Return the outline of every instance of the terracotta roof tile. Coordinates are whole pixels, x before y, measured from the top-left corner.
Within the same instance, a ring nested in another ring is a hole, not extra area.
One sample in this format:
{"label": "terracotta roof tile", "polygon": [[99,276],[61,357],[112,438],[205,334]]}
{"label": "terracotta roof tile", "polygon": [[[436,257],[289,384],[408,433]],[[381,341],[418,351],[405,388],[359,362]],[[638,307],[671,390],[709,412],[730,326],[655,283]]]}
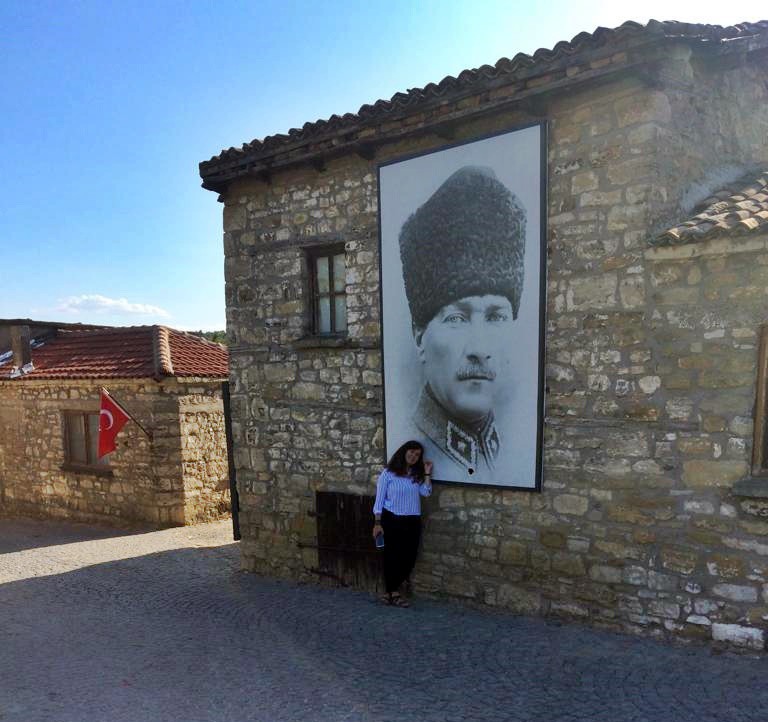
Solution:
{"label": "terracotta roof tile", "polygon": [[768,232],[768,169],[746,176],[715,193],[697,206],[698,213],[688,220],[661,233],[654,241],[655,245],[672,245],[704,240],[727,234],[732,235],[759,232]]}
{"label": "terracotta roof tile", "polygon": [[215,376],[226,377],[228,373],[228,351],[222,346],[189,334],[166,328],[172,366],[171,374],[177,377],[194,376]]}
{"label": "terracotta roof tile", "polygon": [[[60,329],[57,335],[32,348],[32,360],[33,370],[16,378],[33,379],[86,379],[188,377],[223,378],[228,377],[228,353],[226,347],[195,336],[162,326],[141,326],[137,327],[118,327],[90,330],[74,330]],[[11,378],[12,359],[8,353],[0,359],[0,380]]]}
{"label": "terracotta roof tile", "polygon": [[439,82],[397,93],[392,98],[361,106],[358,112],[332,116],[326,120],[305,123],[300,129],[296,128],[224,150],[209,160],[200,163],[200,174],[204,181],[203,186],[218,191],[231,176],[234,168],[241,169],[253,163],[263,163],[275,155],[306,144],[342,134],[352,133],[394,117],[417,110],[448,95],[464,92],[474,93],[506,83],[543,75],[550,71],[573,65],[581,53],[604,49],[608,52],[619,53],[627,48],[654,42],[681,39],[714,46],[723,45],[736,39],[746,39],[761,35],[768,36],[768,20],[751,23],[747,22],[727,27],[723,26],[652,20],[645,25],[630,21],[612,29],[599,27],[592,33],[582,32],[569,41],[560,41],[551,49],[539,49],[531,55],[519,53],[511,59],[503,57],[494,64],[462,71],[457,77],[448,76]]}
{"label": "terracotta roof tile", "polygon": [[153,348],[156,374],[161,375],[170,376],[174,375],[173,365],[171,357],[171,351],[169,343],[169,333],[167,328],[163,326],[155,326],[153,329]]}

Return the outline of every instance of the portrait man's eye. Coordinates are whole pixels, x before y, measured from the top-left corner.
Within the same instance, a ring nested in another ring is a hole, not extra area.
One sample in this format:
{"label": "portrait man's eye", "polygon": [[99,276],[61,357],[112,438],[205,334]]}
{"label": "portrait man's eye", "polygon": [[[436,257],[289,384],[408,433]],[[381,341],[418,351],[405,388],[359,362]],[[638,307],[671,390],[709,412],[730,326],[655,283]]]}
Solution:
{"label": "portrait man's eye", "polygon": [[486,320],[490,322],[494,322],[498,323],[500,322],[504,322],[510,319],[510,314],[500,310],[489,312],[486,316]]}
{"label": "portrait man's eye", "polygon": [[452,324],[458,324],[465,323],[469,321],[468,317],[464,313],[458,312],[452,312],[447,315],[443,318],[443,323]]}

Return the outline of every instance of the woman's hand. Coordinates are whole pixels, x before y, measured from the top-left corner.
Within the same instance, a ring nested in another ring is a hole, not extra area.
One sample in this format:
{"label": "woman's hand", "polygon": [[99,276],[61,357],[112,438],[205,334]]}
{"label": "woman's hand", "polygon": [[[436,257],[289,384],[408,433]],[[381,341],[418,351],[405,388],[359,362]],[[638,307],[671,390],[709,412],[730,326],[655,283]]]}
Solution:
{"label": "woman's hand", "polygon": [[425,475],[430,475],[431,477],[433,466],[433,462],[424,460],[424,465]]}
{"label": "woman's hand", "polygon": [[374,539],[381,533],[383,533],[383,528],[380,523],[376,522],[373,527],[372,535]]}

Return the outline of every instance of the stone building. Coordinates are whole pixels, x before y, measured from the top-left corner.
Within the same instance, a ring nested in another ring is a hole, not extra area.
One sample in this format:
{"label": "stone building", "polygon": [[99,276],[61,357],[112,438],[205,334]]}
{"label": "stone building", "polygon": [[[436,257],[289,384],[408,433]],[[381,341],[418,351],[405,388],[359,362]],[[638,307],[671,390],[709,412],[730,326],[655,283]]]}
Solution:
{"label": "stone building", "polygon": [[[765,440],[768,295],[768,21],[727,27],[655,21],[586,33],[530,56],[518,55],[332,118],[227,150],[200,165],[203,187],[219,193],[224,206],[224,238],[235,454],[241,505],[243,563],[249,570],[296,578],[323,576],[324,533],[319,509],[330,491],[350,500],[369,497],[384,459],[377,181],[379,164],[542,120],[548,127],[546,386],[541,493],[440,483],[426,507],[422,553],[413,580],[420,591],[524,612],[567,617],[614,629],[717,640],[763,650],[768,626],[768,482]],[[309,267],[319,253],[334,261],[346,315],[319,328]],[[369,534],[367,515],[358,544]]]}
{"label": "stone building", "polygon": [[[230,506],[228,462],[221,388],[229,370],[225,347],[164,326],[102,327],[23,321],[0,321],[0,513],[65,518],[80,521],[121,522],[146,522],[162,526],[191,524],[228,515]],[[100,387],[106,387],[146,431],[130,421],[117,436],[117,450],[100,460],[97,456]]]}

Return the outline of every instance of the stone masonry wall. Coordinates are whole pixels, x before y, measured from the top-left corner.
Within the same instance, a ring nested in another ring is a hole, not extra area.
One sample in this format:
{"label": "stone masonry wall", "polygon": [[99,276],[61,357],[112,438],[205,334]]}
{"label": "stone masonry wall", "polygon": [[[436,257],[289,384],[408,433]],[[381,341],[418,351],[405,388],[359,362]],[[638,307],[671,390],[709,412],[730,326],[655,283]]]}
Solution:
{"label": "stone masonry wall", "polygon": [[182,465],[184,482],[185,523],[195,523],[225,517],[230,514],[229,477],[223,404],[218,386],[202,385],[186,387],[186,395],[179,397],[179,409]]}
{"label": "stone masonry wall", "polygon": [[[316,566],[316,553],[309,549],[299,550],[296,542],[315,543],[315,522],[307,513],[314,510],[314,490],[368,491],[372,470],[380,464],[383,446],[378,313],[378,289],[375,175],[369,163],[353,159],[338,161],[320,182],[315,172],[287,174],[274,182],[241,185],[234,203],[225,206],[225,232],[228,328],[234,344],[230,346],[230,374],[232,379],[233,431],[242,515],[244,559],[249,567],[301,574],[306,560],[308,567]],[[309,330],[308,279],[303,247],[344,240],[347,252],[347,300],[350,343],[342,348],[299,343]]]}
{"label": "stone masonry wall", "polygon": [[739,177],[748,169],[764,167],[768,159],[768,68],[766,62],[750,64],[733,64],[715,72],[709,63],[698,60],[687,46],[671,53],[660,72],[666,85],[660,98],[666,97],[669,106],[660,100],[659,110],[665,120],[653,130],[660,158],[674,160],[661,163],[657,166],[650,197],[657,200],[652,215],[653,231],[663,231],[710,194],[711,190]]}
{"label": "stone masonry wall", "polygon": [[[610,628],[716,639],[762,650],[768,612],[767,557],[761,502],[735,500],[729,492],[732,481],[747,473],[756,363],[755,334],[763,314],[765,240],[715,244],[692,264],[690,247],[650,250],[649,241],[667,221],[679,221],[692,195],[706,196],[707,172],[724,160],[740,170],[766,159],[764,112],[740,118],[738,138],[724,141],[723,129],[734,114],[733,103],[765,98],[758,73],[697,67],[685,50],[674,51],[653,82],[630,77],[548,98],[542,114],[549,122],[547,397],[543,493],[441,485],[426,506],[424,543],[414,580],[419,590],[517,610],[583,619]],[[326,169],[286,171],[265,182],[235,182],[224,197],[227,300],[236,462],[241,494],[244,566],[251,570],[308,579],[315,564],[313,506],[316,489],[368,493],[384,460],[379,339],[376,163],[446,144],[434,135],[382,146],[372,161],[351,157],[329,162]],[[342,241],[346,243],[349,338],[339,347],[311,340],[304,247]],[[535,118],[523,111],[507,111],[457,125],[456,141],[514,127]],[[689,110],[691,88],[706,102],[698,114]],[[464,98],[460,107],[481,106],[482,98]],[[419,125],[419,116],[398,121]]]}
{"label": "stone masonry wall", "polygon": [[[157,519],[153,504],[154,487],[152,463],[148,440],[134,424],[128,424],[118,437],[118,450],[110,459],[112,477],[62,470],[65,456],[64,410],[99,412],[99,385],[83,381],[58,382],[36,381],[31,382],[0,382],[0,482],[2,486],[2,504],[4,513],[19,513],[85,520],[103,521],[115,517],[119,519]],[[151,384],[131,382],[110,385],[116,397],[141,419],[147,418],[150,407]]]}
{"label": "stone masonry wall", "polygon": [[[183,453],[179,412],[180,402],[186,406],[185,387],[172,380],[159,384],[153,381],[130,380],[109,382],[110,391],[153,435],[152,443],[135,424],[129,422],[117,437],[117,449],[109,458],[109,475],[62,469],[65,459],[65,440],[63,414],[65,410],[99,412],[99,385],[91,381],[18,381],[0,382],[0,513],[44,516],[111,523],[146,522],[163,526],[182,524],[218,515],[221,511],[220,473],[217,466],[222,458],[226,467],[226,444],[215,446],[222,439],[223,414],[214,419],[215,403],[202,411],[211,417],[201,424],[204,453],[211,461],[214,478],[202,478],[200,469],[187,469],[186,458],[192,458],[194,443],[186,439]],[[217,398],[218,383],[207,394]],[[184,472],[188,473],[190,490],[186,491]],[[206,394],[198,389],[193,399]]]}

